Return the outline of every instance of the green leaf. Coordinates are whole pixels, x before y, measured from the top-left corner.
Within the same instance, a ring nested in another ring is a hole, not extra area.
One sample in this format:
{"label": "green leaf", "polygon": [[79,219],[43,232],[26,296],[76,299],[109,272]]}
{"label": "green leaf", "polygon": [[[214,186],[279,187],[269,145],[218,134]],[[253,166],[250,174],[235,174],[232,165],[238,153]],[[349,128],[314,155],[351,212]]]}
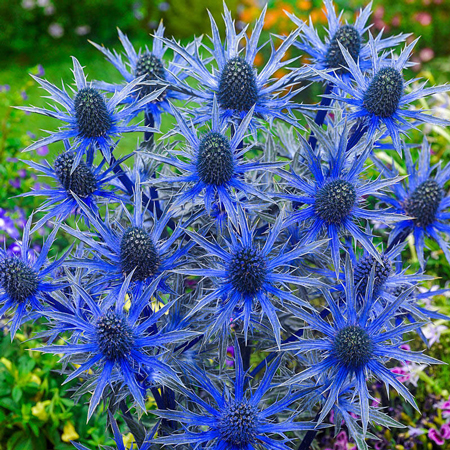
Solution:
{"label": "green leaf", "polygon": [[18,404],[22,397],[22,389],[17,386],[15,386],[12,391],[12,399]]}

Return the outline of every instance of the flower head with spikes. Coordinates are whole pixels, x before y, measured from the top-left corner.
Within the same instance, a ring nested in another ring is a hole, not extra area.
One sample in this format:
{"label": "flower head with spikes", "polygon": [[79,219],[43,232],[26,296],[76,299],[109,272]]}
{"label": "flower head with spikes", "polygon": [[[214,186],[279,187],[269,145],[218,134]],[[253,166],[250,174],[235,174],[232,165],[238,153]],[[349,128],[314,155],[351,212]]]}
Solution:
{"label": "flower head with spikes", "polygon": [[187,119],[173,106],[173,114],[177,120],[180,132],[188,142],[188,148],[184,151],[171,151],[168,157],[151,152],[150,156],[161,162],[169,164],[181,172],[182,176],[162,176],[148,182],[152,184],[159,183],[181,183],[186,185],[179,193],[173,206],[183,205],[187,202],[201,199],[207,212],[212,215],[214,208],[223,210],[236,221],[236,211],[237,193],[244,194],[248,197],[253,196],[263,201],[272,202],[269,197],[249,183],[245,182],[244,177],[247,172],[273,170],[285,164],[281,163],[244,160],[244,155],[252,148],[247,146],[239,147],[248,131],[248,126],[252,119],[253,111],[253,106],[240,124],[230,139],[227,135],[228,124],[220,120],[218,103],[214,100],[213,105],[211,130],[199,137],[196,130],[193,126],[187,126]]}
{"label": "flower head with spikes", "polygon": [[46,161],[42,164],[27,159],[28,165],[56,182],[56,186],[35,190],[21,194],[21,196],[47,196],[45,203],[36,212],[45,212],[44,216],[35,224],[34,230],[38,229],[51,219],[56,218],[61,221],[65,220],[72,214],[77,213],[80,209],[74,195],[82,200],[93,214],[97,214],[99,202],[107,202],[112,200],[123,201],[127,199],[107,189],[108,184],[115,178],[114,169],[129,157],[129,155],[115,162],[107,169],[102,172],[105,162],[104,158],[99,166],[95,167],[90,163],[85,163],[82,159],[73,171],[72,169],[76,156],[75,152],[69,150],[57,156],[52,166]]}
{"label": "flower head with spikes", "polygon": [[36,113],[55,118],[66,124],[56,132],[35,142],[25,149],[25,151],[34,150],[49,144],[67,139],[72,141],[72,148],[76,155],[73,165],[74,168],[79,164],[84,154],[88,153],[91,160],[96,150],[100,150],[102,154],[109,163],[111,159],[111,148],[115,147],[114,138],[119,138],[123,133],[143,131],[148,132],[156,131],[155,129],[140,125],[133,125],[128,122],[142,106],[158,98],[162,93],[164,89],[153,92],[118,110],[118,105],[133,92],[138,89],[141,78],[136,79],[129,83],[122,89],[109,98],[87,81],[83,69],[77,59],[73,58],[73,71],[76,87],[71,98],[64,86],[60,89],[42,78],[31,75],[39,85],[50,94],[49,98],[63,107],[67,111],[63,111],[55,104],[52,109],[48,109],[36,107],[17,107],[28,112]]}
{"label": "flower head with spikes", "polygon": [[364,206],[366,195],[378,196],[381,190],[397,182],[398,178],[384,179],[377,179],[373,181],[364,181],[361,176],[364,169],[364,165],[371,151],[372,144],[361,143],[349,152],[347,148],[348,144],[348,131],[346,127],[337,139],[331,139],[321,128],[315,127],[314,132],[321,146],[319,151],[315,152],[303,137],[299,136],[304,148],[308,166],[312,176],[309,180],[292,172],[280,171],[280,175],[288,182],[289,186],[302,193],[284,194],[277,194],[281,197],[292,201],[296,205],[303,205],[307,206],[291,213],[285,224],[290,225],[294,223],[303,224],[309,224],[309,228],[304,238],[305,242],[312,242],[320,235],[324,233],[330,239],[329,244],[334,265],[337,274],[340,266],[340,249],[342,245],[340,239],[342,232],[347,232],[366,249],[373,256],[378,259],[379,255],[372,243],[370,236],[360,229],[357,221],[362,219],[389,222],[401,219],[398,215],[389,213],[384,210],[369,210]]}
{"label": "flower head with spikes", "polygon": [[136,405],[145,410],[145,392],[153,382],[165,384],[164,380],[168,378],[181,382],[175,372],[164,359],[165,346],[193,335],[188,331],[173,331],[165,333],[157,328],[160,319],[169,309],[172,303],[168,303],[157,312],[148,314],[148,304],[158,288],[159,278],[155,280],[139,293],[131,296],[131,306],[127,312],[126,303],[132,273],[125,280],[118,291],[110,291],[100,302],[97,295],[93,296],[79,286],[74,286],[82,301],[81,305],[74,306],[71,314],[50,309],[43,311],[57,329],[62,326],[72,335],[65,345],[50,345],[36,349],[46,353],[62,354],[65,362],[76,361],[79,366],[67,377],[66,382],[78,377],[91,370],[95,373],[91,386],[93,390],[87,419],[91,417],[102,397],[103,392],[108,385],[119,383],[127,387]]}
{"label": "flower head with spikes", "polygon": [[47,299],[51,293],[64,287],[62,284],[52,283],[50,281],[52,275],[63,263],[71,248],[60,258],[51,263],[47,258],[59,228],[55,227],[44,243],[39,255],[34,255],[30,245],[30,231],[32,223],[32,215],[25,225],[22,241],[18,243],[20,250],[20,255],[10,255],[0,247],[0,318],[10,311],[12,315],[10,332],[12,340],[21,324],[32,318],[36,318],[36,313],[40,313]]}
{"label": "flower head with spikes", "polygon": [[[164,57],[167,49],[161,40],[164,36],[164,27],[161,21],[156,31],[151,51],[147,46],[137,52],[126,35],[118,30],[119,38],[124,48],[127,61],[123,61],[121,55],[115,51],[111,51],[95,43],[91,42],[97,49],[101,51],[119,72],[128,84],[138,78],[142,79],[141,84],[137,86],[135,91],[128,93],[128,97],[123,99],[123,103],[132,103],[154,92],[158,88],[149,84],[153,82],[172,86],[163,91],[158,98],[149,98],[148,103],[141,104],[141,109],[136,109],[134,114],[138,114],[143,109],[152,116],[156,127],[160,126],[162,112],[171,113],[169,101],[186,98],[177,86],[188,74],[182,71],[180,63],[182,59],[180,55],[176,54],[171,62],[165,67]],[[94,82],[96,87],[112,93],[119,92],[127,85],[102,82]],[[194,46],[194,42],[186,48],[189,53]]]}
{"label": "flower head with spikes", "polygon": [[[238,124],[254,106],[254,115],[272,122],[276,118],[296,124],[296,120],[291,113],[292,108],[299,107],[290,101],[300,90],[289,89],[292,85],[292,74],[285,75],[275,82],[271,79],[276,71],[290,64],[294,60],[281,61],[299,33],[300,29],[291,33],[276,50],[271,40],[271,55],[266,65],[258,73],[254,67],[255,57],[260,49],[259,44],[260,35],[262,31],[267,7],[264,8],[254,28],[250,38],[246,36],[247,26],[238,33],[230,12],[224,3],[224,16],[226,31],[225,44],[222,43],[216,23],[210,13],[212,32],[212,48],[205,47],[212,57],[202,61],[198,45],[193,55],[174,40],[162,39],[165,44],[183,57],[188,64],[188,74],[199,82],[198,89],[191,89],[193,97],[197,98],[203,105],[193,111],[196,121],[202,123],[208,121],[211,117],[212,106],[215,95],[218,100],[221,116],[227,121],[234,121]],[[239,44],[246,38],[245,56]],[[211,63],[211,59],[218,66],[209,68],[207,63]],[[256,128],[256,123],[253,119],[250,124],[252,129]],[[303,69],[297,69],[298,78]],[[288,92],[283,94],[287,88]]]}
{"label": "flower head with spikes", "polygon": [[[425,267],[424,249],[425,245],[425,237],[430,237],[438,243],[448,261],[450,262],[450,246],[444,237],[450,233],[450,226],[447,222],[450,218],[450,197],[446,196],[444,187],[450,178],[450,162],[443,167],[440,161],[434,165],[430,164],[431,148],[425,138],[422,144],[418,159],[414,162],[409,148],[404,148],[404,157],[406,162],[407,178],[401,183],[394,186],[393,190],[395,197],[385,195],[381,199],[390,205],[395,212],[410,217],[396,223],[389,237],[391,244],[403,239],[412,233],[417,254],[421,267]],[[386,176],[399,175],[393,160],[390,169],[376,158],[374,161]]]}
{"label": "flower head with spikes", "polygon": [[166,292],[169,290],[166,280],[171,271],[181,264],[181,260],[188,252],[195,242],[188,242],[183,246],[181,242],[176,243],[183,237],[183,225],[177,226],[168,236],[167,229],[171,220],[171,213],[166,211],[159,217],[143,206],[141,191],[138,178],[136,185],[132,215],[123,204],[121,217],[128,223],[127,227],[123,221],[113,219],[107,214],[105,220],[91,212],[87,204],[77,198],[79,205],[89,222],[95,233],[88,234],[64,225],[63,229],[86,244],[87,248],[92,249],[92,257],[73,258],[67,263],[74,267],[87,268],[94,271],[101,271],[104,275],[99,281],[101,285],[118,286],[123,282],[126,276],[132,274],[133,286],[139,289],[158,279],[159,283],[159,289]]}
{"label": "flower head with spikes", "polygon": [[[291,414],[288,418],[282,421],[274,420],[272,416],[277,416],[282,413],[288,413],[290,405],[300,400],[308,393],[310,389],[291,390],[284,396],[265,406],[264,397],[268,395],[274,385],[273,380],[281,362],[279,358],[268,367],[259,385],[253,390],[245,387],[249,381],[244,370],[239,345],[235,343],[235,377],[232,381],[232,393],[225,385],[223,389],[218,389],[205,372],[191,366],[187,370],[189,377],[211,398],[206,401],[190,390],[181,389],[191,407],[186,407],[178,411],[159,410],[154,412],[162,418],[179,422],[185,425],[185,433],[174,433],[169,436],[156,438],[155,442],[175,445],[192,443],[197,448],[212,448],[224,450],[249,450],[259,448],[268,448],[276,450],[289,450],[285,433],[291,431],[314,429],[317,423],[311,422],[296,421],[296,413]],[[283,439],[275,439],[278,434]]]}
{"label": "flower head with spikes", "polygon": [[[373,67],[366,76],[347,50],[339,43],[340,48],[350,71],[352,75],[352,80],[345,80],[336,75],[323,72],[316,72],[323,78],[339,88],[339,90],[329,94],[331,98],[348,105],[350,110],[348,116],[349,121],[364,119],[367,131],[366,140],[371,140],[375,137],[378,130],[384,126],[392,140],[395,149],[399,152],[401,151],[401,135],[409,128],[421,123],[428,123],[436,125],[448,126],[450,122],[425,113],[420,109],[409,109],[410,104],[415,101],[437,93],[445,92],[450,90],[450,85],[437,86],[425,88],[426,81],[413,87],[414,78],[405,82],[403,75],[403,69],[409,65],[408,61],[417,40],[406,46],[399,56],[391,54],[390,58],[378,58],[376,44],[371,35],[369,42]],[[406,92],[409,87],[411,92]]]}
{"label": "flower head with spikes", "polygon": [[277,314],[279,309],[276,305],[287,302],[308,307],[308,303],[298,298],[287,289],[282,289],[291,284],[317,289],[324,285],[316,279],[293,274],[292,263],[315,251],[324,241],[317,241],[309,245],[297,246],[288,251],[281,243],[277,249],[278,240],[283,229],[283,214],[281,213],[276,222],[269,230],[264,239],[257,237],[256,226],[251,227],[243,210],[238,208],[238,224],[229,223],[229,236],[223,240],[226,248],[208,240],[200,234],[187,231],[191,238],[211,256],[213,260],[200,269],[182,268],[183,273],[211,278],[216,281],[216,288],[199,300],[190,313],[192,315],[214,303],[213,312],[213,320],[207,324],[207,334],[210,335],[229,324],[230,319],[242,320],[244,325],[244,333],[246,337],[253,316],[260,310],[260,314],[267,317],[273,330],[275,340],[279,346],[281,340],[280,333],[281,327]]}
{"label": "flower head with spikes", "polygon": [[[331,0],[324,0],[328,25],[324,41],[319,36],[311,20],[309,24],[299,19],[294,14],[286,13],[290,18],[301,30],[299,38],[293,45],[310,56],[309,66],[318,71],[328,71],[335,70],[340,77],[347,78],[352,76],[340,47],[339,42],[358,64],[363,73],[372,68],[373,62],[370,46],[365,40],[365,36],[370,27],[367,22],[372,12],[372,2],[361,10],[353,25],[342,21],[343,12],[336,14],[334,5]],[[374,41],[377,53],[385,49],[396,46],[405,40],[408,35],[399,35],[383,39],[381,31]],[[314,75],[314,80],[320,80],[320,76]]]}
{"label": "flower head with spikes", "polygon": [[324,337],[302,338],[295,342],[283,344],[282,349],[301,353],[315,351],[320,355],[320,359],[290,380],[289,384],[303,381],[316,376],[325,382],[329,382],[327,399],[321,411],[319,422],[323,421],[335,404],[345,383],[355,381],[359,395],[362,423],[365,433],[369,418],[369,404],[370,396],[367,383],[370,378],[374,377],[397,390],[416,410],[417,406],[412,395],[389,369],[385,364],[389,359],[429,364],[440,362],[420,352],[407,351],[400,348],[403,335],[420,327],[421,323],[391,325],[392,320],[396,318],[399,310],[414,288],[408,289],[383,308],[380,314],[372,315],[374,305],[382,300],[375,293],[375,267],[371,272],[363,303],[359,306],[357,290],[354,281],[354,270],[348,257],[345,267],[345,281],[344,296],[334,299],[328,291],[324,291],[327,307],[332,317],[332,321],[326,321],[316,313],[310,313],[295,307],[289,307],[292,313],[303,320],[314,333],[318,333]]}

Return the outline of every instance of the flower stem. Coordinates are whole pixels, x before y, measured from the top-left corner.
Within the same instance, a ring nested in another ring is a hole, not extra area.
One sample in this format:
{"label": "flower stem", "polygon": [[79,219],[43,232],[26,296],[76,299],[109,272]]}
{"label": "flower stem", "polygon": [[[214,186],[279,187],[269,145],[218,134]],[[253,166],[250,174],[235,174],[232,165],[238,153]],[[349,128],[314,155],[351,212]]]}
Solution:
{"label": "flower stem", "polygon": [[[323,125],[328,111],[326,109],[322,109],[317,112],[315,119],[315,123],[320,126]],[[318,141],[312,132],[308,141],[312,149],[314,150]],[[325,107],[330,106],[332,99],[328,97],[322,97],[321,101],[320,106]],[[333,83],[328,83],[326,86],[325,91],[323,95],[328,95],[332,93],[333,87]]]}
{"label": "flower stem", "polygon": [[[317,434],[318,430],[316,428],[315,430],[311,430],[307,431],[297,450],[307,450],[309,449]],[[320,415],[320,413],[318,413],[313,421],[317,421]]]}

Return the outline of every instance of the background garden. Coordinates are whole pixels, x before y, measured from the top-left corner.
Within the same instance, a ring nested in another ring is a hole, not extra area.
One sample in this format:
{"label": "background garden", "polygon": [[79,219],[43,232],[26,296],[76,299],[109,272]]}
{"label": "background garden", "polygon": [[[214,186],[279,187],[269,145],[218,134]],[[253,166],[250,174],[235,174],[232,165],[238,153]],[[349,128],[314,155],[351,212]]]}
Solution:
{"label": "background garden", "polygon": [[[127,34],[136,47],[144,46],[162,18],[166,27],[166,35],[182,40],[210,32],[206,8],[218,19],[222,10],[222,2],[218,0],[143,0],[139,1],[129,0],[22,0],[10,1],[0,0],[0,244],[12,250],[31,212],[39,206],[41,199],[33,197],[15,198],[19,194],[39,187],[40,179],[21,159],[39,160],[50,156],[47,146],[25,154],[20,152],[33,141],[46,134],[41,130],[54,130],[53,119],[12,109],[13,105],[45,106],[42,92],[28,74],[32,73],[56,84],[62,79],[71,79],[71,55],[75,55],[87,71],[89,78],[120,81],[120,75],[87,40],[102,43],[107,47],[119,49],[116,26]],[[86,424],[87,406],[82,403],[76,404],[70,399],[71,384],[61,386],[65,378],[56,373],[58,357],[29,351],[36,345],[31,338],[40,325],[24,326],[12,343],[8,334],[0,333],[0,450],[71,449],[70,440],[77,440],[90,448],[113,443],[105,436],[106,416],[99,414]],[[394,395],[390,400],[391,414],[410,427],[380,434],[381,440],[372,445],[378,449],[415,449],[450,448],[450,425],[446,426],[450,417],[450,367],[445,365],[428,368],[411,363],[410,367],[399,367],[421,410],[421,415]],[[415,76],[428,79],[432,85],[446,83],[450,78],[450,2],[446,0],[374,0],[372,23],[376,31],[384,29],[387,34],[412,33],[411,39],[422,36],[415,52]],[[291,11],[305,21],[310,15],[316,24],[325,21],[320,0],[276,1],[270,1],[265,26],[265,33],[288,34],[293,26],[283,11]],[[435,342],[429,354],[450,364],[450,326],[441,321],[436,321],[425,330],[430,343]],[[450,131],[429,128],[425,130],[432,145],[434,162],[450,160]],[[443,288],[449,284],[450,268],[439,248],[435,245],[428,271],[441,277],[423,288]],[[229,0],[226,4],[239,20],[252,23],[260,13],[262,5],[255,0]],[[335,438],[323,431],[317,440],[318,448],[344,449],[353,448],[344,431]],[[435,96],[427,106],[436,110],[435,115],[450,118],[450,96]],[[335,0],[336,5],[350,16],[367,2],[359,0]],[[443,313],[450,314],[449,296],[435,295],[430,304],[440,307]],[[318,102],[317,92],[310,89],[303,92],[299,101],[310,103]],[[122,148],[135,148],[135,136],[123,139]],[[410,258],[411,270],[418,269],[417,256],[411,251]],[[62,238],[57,241],[56,251],[66,248],[67,242]],[[56,144],[50,152],[61,151]],[[264,59],[264,50],[260,57],[260,64]]]}

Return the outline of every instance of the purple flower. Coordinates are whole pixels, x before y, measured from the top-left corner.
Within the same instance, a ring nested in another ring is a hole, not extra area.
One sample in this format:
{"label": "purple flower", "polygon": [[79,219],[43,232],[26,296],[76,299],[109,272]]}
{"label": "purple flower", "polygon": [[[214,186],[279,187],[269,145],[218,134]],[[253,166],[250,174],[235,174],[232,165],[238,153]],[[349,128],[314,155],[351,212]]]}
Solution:
{"label": "purple flower", "polygon": [[428,432],[428,437],[432,440],[437,444],[441,446],[442,445],[445,443],[445,440],[439,431],[433,428],[430,428]]}
{"label": "purple flower", "polygon": [[234,346],[228,346],[227,349],[227,357],[231,359],[226,359],[225,364],[230,367],[234,367],[234,365],[235,351]]}
{"label": "purple flower", "polygon": [[10,91],[10,85],[6,84],[4,85],[0,85],[0,92],[6,92]]}
{"label": "purple flower", "polygon": [[49,150],[47,145],[43,145],[45,146],[39,147],[36,151],[36,153],[41,156],[44,156],[48,154]]}

